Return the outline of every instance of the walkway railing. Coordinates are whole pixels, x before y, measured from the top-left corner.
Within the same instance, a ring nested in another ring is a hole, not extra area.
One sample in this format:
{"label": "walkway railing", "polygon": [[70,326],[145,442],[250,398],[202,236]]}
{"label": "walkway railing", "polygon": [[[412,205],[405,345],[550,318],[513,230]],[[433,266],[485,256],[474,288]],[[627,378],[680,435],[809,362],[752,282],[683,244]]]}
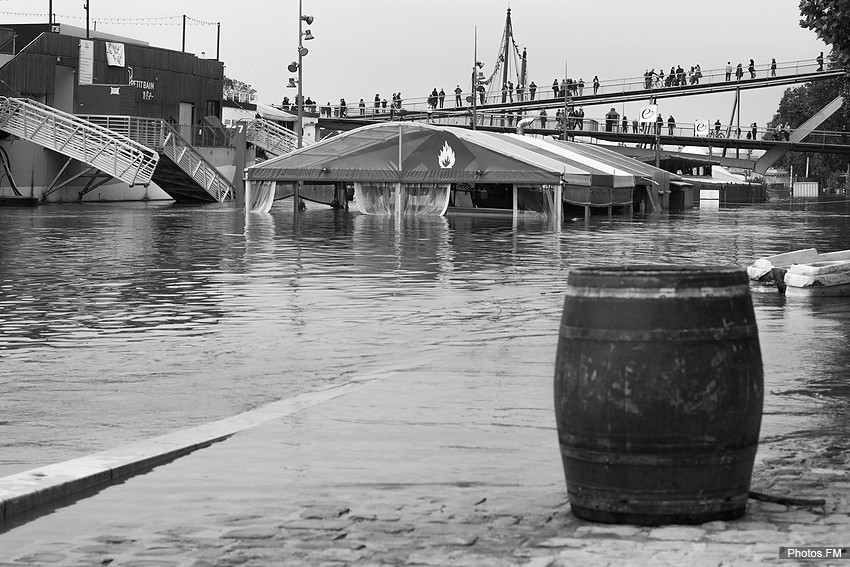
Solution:
{"label": "walkway railing", "polygon": [[[785,141],[792,131],[779,128],[757,127],[742,124],[739,132],[737,125],[709,123],[706,129],[703,124],[688,122],[677,122],[671,127],[667,119],[658,127],[660,135],[680,137],[695,137],[721,140],[726,139],[776,141]],[[564,125],[556,116],[548,115],[544,118],[528,112],[480,112],[477,117],[479,127],[503,128],[515,130],[520,120],[527,119],[522,129],[527,133],[534,130],[545,130],[550,133],[564,132]],[[568,135],[575,136],[584,133],[604,132],[634,134],[655,135],[657,124],[640,123],[630,119],[624,124],[621,117],[611,120],[604,117],[586,116],[581,120],[581,127],[576,119],[567,118],[566,128]],[[814,130],[800,142],[825,146],[846,145],[850,142],[850,133],[843,131]],[[447,126],[470,126],[471,115],[435,115],[429,120],[426,113],[420,121]]]}
{"label": "walkway railing", "polygon": [[232,184],[190,144],[170,125],[162,121],[165,134],[161,151],[174,162],[219,203],[234,200],[234,190]]}
{"label": "walkway railing", "polygon": [[[163,120],[128,116],[88,115],[86,119],[107,129],[117,132],[164,154],[168,157],[219,203],[234,199],[233,187],[229,180],[219,173],[218,169],[206,160],[203,155],[172,126]],[[226,131],[219,136],[229,143],[229,136]]]}
{"label": "walkway railing", "polygon": [[151,180],[159,158],[158,153],[151,148],[117,132],[82,118],[34,101],[15,98],[0,97],[0,129],[92,166],[109,175],[132,185],[147,185]]}
{"label": "walkway railing", "polygon": [[[670,69],[656,69],[656,72],[663,71],[665,79],[657,80],[658,76],[652,79],[648,88],[646,76],[638,76],[616,79],[600,79],[599,87],[595,93],[592,83],[593,76],[574,78],[576,87],[570,96],[609,95],[636,93],[673,87],[664,86]],[[813,59],[776,63],[775,76],[770,63],[754,64],[755,78],[760,79],[775,77],[797,77],[818,73],[818,65]],[[685,71],[685,84],[675,85],[679,87],[694,85],[719,85],[737,82],[735,72],[738,61],[731,61],[733,67],[729,82],[726,78],[726,68],[700,69],[701,77],[693,83],[690,74],[690,65]],[[375,109],[373,99],[364,99],[366,105],[361,116],[358,99],[347,99],[346,117],[357,118],[362,117],[389,120],[392,113],[395,117],[398,109],[383,108]],[[472,107],[466,100],[471,93],[469,77],[465,77],[465,82],[460,82],[464,91],[461,95],[461,105],[456,104],[453,89],[450,84],[442,107],[438,106],[435,111],[450,111]],[[409,112],[426,112],[428,108],[428,96],[403,98],[402,109]],[[561,94],[556,95],[550,83],[538,85],[534,96],[535,101],[558,98],[564,99]],[[479,97],[476,101],[479,106],[502,104],[501,84],[498,88],[485,93],[483,103]],[[515,91],[505,99],[507,103],[532,100],[530,91],[527,87],[520,95]],[[752,80],[747,61],[742,61],[743,76],[739,82],[744,83]],[[319,105],[319,110],[326,107],[331,110],[324,115],[339,117],[339,105]],[[841,72],[824,67],[824,75],[838,76]],[[577,84],[579,79],[583,80],[585,86],[580,91]],[[562,77],[558,77],[559,88]]]}
{"label": "walkway railing", "polygon": [[[246,132],[247,141],[261,148],[268,153],[277,156],[285,154],[295,150],[297,147],[297,135],[290,130],[272,121],[261,118],[255,118],[248,125]],[[302,138],[302,144],[308,141]]]}

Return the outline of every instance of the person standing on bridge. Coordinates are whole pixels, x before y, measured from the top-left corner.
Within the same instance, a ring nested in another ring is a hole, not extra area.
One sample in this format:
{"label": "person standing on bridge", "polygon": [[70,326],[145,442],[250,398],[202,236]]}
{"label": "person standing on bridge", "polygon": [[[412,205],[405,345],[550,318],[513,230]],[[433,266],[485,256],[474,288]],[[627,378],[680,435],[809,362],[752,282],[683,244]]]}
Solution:
{"label": "person standing on bridge", "polygon": [[456,107],[458,107],[462,106],[462,101],[461,97],[462,93],[463,92],[461,88],[458,83],[455,90],[454,89],[455,95],[455,99]]}
{"label": "person standing on bridge", "polygon": [[733,69],[731,62],[728,61],[725,70],[725,79],[727,82],[731,81],[731,77]]}
{"label": "person standing on bridge", "polygon": [[547,114],[545,109],[541,109],[539,117],[540,117],[541,128],[545,130],[547,123]]}
{"label": "person standing on bridge", "polygon": [[820,72],[824,70],[823,65],[824,61],[823,52],[820,52],[816,59],[817,65],[818,63],[818,69],[817,67],[816,71]]}
{"label": "person standing on bridge", "polygon": [[374,98],[374,114],[378,114],[381,104],[381,99],[378,93],[377,92]]}
{"label": "person standing on bridge", "polygon": [[529,89],[530,99],[533,100],[535,99],[535,95],[537,88],[537,86],[533,80],[529,85]]}
{"label": "person standing on bridge", "polygon": [[598,91],[600,84],[600,80],[599,82],[598,76],[594,76],[592,84],[593,84],[593,94],[596,95]]}
{"label": "person standing on bridge", "polygon": [[771,63],[770,69],[771,77],[775,77],[776,75],[777,64],[775,58],[772,58]]}
{"label": "person standing on bridge", "polygon": [[743,70],[742,65],[743,64],[739,63],[736,68],[735,74],[737,82],[741,80],[743,76]]}
{"label": "person standing on bridge", "polygon": [[756,140],[757,138],[757,123],[753,122],[751,126],[751,130],[752,140]]}
{"label": "person standing on bridge", "polygon": [[668,125],[668,135],[673,137],[674,133],[674,129],[676,125],[675,119],[674,118],[671,113],[667,121]]}
{"label": "person standing on bridge", "polygon": [[749,62],[748,70],[752,79],[754,79],[756,76],[754,60],[751,58]]}
{"label": "person standing on bridge", "polygon": [[439,98],[439,108],[444,108],[444,102],[446,94],[443,88],[441,88],[438,94]]}
{"label": "person standing on bridge", "polygon": [[578,82],[578,96],[583,96],[583,91],[585,84],[583,80],[583,78],[580,78]]}
{"label": "person standing on bridge", "polygon": [[622,132],[624,133],[628,133],[628,124],[629,126],[628,120],[626,115],[624,113],[622,120]]}
{"label": "person standing on bridge", "polygon": [[557,98],[559,95],[559,83],[557,78],[553,81],[552,85],[553,93],[553,98]]}

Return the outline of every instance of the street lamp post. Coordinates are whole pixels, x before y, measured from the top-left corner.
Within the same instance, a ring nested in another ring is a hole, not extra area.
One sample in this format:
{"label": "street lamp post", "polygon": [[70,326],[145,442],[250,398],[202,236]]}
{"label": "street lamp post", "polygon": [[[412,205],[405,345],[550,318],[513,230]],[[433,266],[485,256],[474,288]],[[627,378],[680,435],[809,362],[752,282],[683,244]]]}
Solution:
{"label": "street lamp post", "polygon": [[297,116],[298,120],[297,141],[297,148],[301,149],[303,141],[303,109],[304,105],[303,98],[303,87],[302,83],[303,73],[303,57],[309,52],[303,45],[303,41],[313,39],[313,37],[309,29],[303,32],[303,22],[307,22],[310,26],[314,19],[312,16],[304,15],[302,9],[302,0],[299,0],[299,34],[298,57],[297,70],[298,74],[297,83],[298,88],[297,99]]}
{"label": "street lamp post", "polygon": [[[298,48],[298,60],[292,62],[287,66],[290,72],[297,72],[297,79],[290,77],[288,87],[295,87],[297,82],[297,93],[296,97],[297,113],[297,149],[301,149],[303,145],[303,116],[304,112],[303,89],[303,57],[307,55],[308,51],[303,45],[303,41],[314,39],[309,29],[303,30],[303,21],[310,25],[315,19],[311,16],[303,14],[302,4],[302,0],[299,0],[299,25]],[[293,196],[295,212],[300,209],[300,192],[301,180],[295,184],[295,191]]]}

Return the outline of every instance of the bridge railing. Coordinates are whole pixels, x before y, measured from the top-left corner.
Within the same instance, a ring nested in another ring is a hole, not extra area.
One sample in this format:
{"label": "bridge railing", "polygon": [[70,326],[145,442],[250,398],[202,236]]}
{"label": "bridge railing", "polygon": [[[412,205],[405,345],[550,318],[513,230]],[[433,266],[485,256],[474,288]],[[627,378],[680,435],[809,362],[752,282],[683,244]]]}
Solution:
{"label": "bridge railing", "polygon": [[[555,114],[546,114],[544,119],[539,113],[497,112],[480,112],[476,115],[478,127],[516,128],[519,121],[523,119],[532,119],[531,123],[524,126],[526,132],[533,129],[563,130],[564,125]],[[627,118],[624,125],[623,117],[618,115],[617,119],[611,120],[596,116],[584,116],[580,125],[576,118],[566,117],[567,129],[573,133],[606,131],[614,133],[641,134],[655,135],[656,123],[642,124],[636,120]],[[739,131],[735,124],[718,124],[710,122],[705,137],[712,138],[773,141],[786,138],[783,130],[780,134],[776,129],[742,124]],[[850,143],[850,135],[843,131],[823,131],[815,130],[801,142],[827,145],[846,144]],[[426,112],[422,122],[447,126],[470,126],[472,114],[444,113],[446,114],[432,113],[430,120]],[[697,137],[697,123],[687,122],[675,122],[671,130],[669,122],[665,119],[660,126],[659,133],[666,136],[689,137]]]}
{"label": "bridge railing", "polygon": [[[666,84],[670,69],[654,69],[664,73],[663,80],[657,75],[648,83],[644,76],[636,76],[617,79],[601,79],[596,95],[626,94],[674,87],[683,85]],[[346,99],[345,116],[351,118],[365,117],[366,119],[389,120],[397,117],[398,109],[391,108],[391,101],[377,109],[374,106],[374,99],[364,98],[364,108],[359,107],[360,96],[355,99]],[[730,80],[726,81],[726,66],[700,70],[701,75],[697,82],[692,82],[690,64],[684,71],[684,84],[719,85],[737,81],[736,74],[737,61],[732,61],[732,70]],[[776,63],[775,77],[791,77],[815,73],[818,69],[818,63],[813,59]],[[458,108],[472,106],[466,99],[471,95],[469,84],[462,85],[461,104],[457,105],[453,88],[446,92],[442,107],[438,104],[432,111],[452,111]],[[429,104],[426,97],[403,98],[402,109],[408,112],[427,112]],[[576,87],[571,96],[585,96],[594,94],[592,78],[574,77]],[[481,106],[503,103],[502,89],[495,89],[476,99],[476,104]],[[559,98],[560,92],[556,97],[551,83],[538,85],[533,100]],[[341,111],[340,104],[319,104],[317,109],[322,117],[339,117]],[[771,62],[761,62],[754,65],[755,79],[772,77]],[[508,102],[526,101],[531,100],[531,92],[526,88],[522,93],[514,92],[503,98]],[[741,62],[743,74],[741,82],[752,80],[748,60]],[[583,88],[578,86],[578,79],[585,81]]]}

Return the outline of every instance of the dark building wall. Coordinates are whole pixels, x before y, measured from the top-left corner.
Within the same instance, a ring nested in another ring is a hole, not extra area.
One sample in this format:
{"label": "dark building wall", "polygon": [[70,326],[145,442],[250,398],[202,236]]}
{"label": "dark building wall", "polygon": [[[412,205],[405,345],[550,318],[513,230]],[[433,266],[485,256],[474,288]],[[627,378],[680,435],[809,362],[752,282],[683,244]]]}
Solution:
{"label": "dark building wall", "polygon": [[[105,40],[94,38],[93,80],[94,84],[133,85],[139,93],[134,116],[176,119],[180,102],[191,103],[195,108],[195,116],[200,117],[211,114],[221,118],[221,103],[223,87],[223,63],[215,60],[199,59],[193,54],[124,42],[125,67],[107,66]],[[55,88],[55,66],[60,65],[79,69],[79,38],[50,32],[46,24],[36,36],[31,24],[19,36],[20,41],[35,34],[35,38],[24,46],[22,41],[16,46],[22,49],[17,56],[0,69],[0,95],[32,98],[52,105]]]}

